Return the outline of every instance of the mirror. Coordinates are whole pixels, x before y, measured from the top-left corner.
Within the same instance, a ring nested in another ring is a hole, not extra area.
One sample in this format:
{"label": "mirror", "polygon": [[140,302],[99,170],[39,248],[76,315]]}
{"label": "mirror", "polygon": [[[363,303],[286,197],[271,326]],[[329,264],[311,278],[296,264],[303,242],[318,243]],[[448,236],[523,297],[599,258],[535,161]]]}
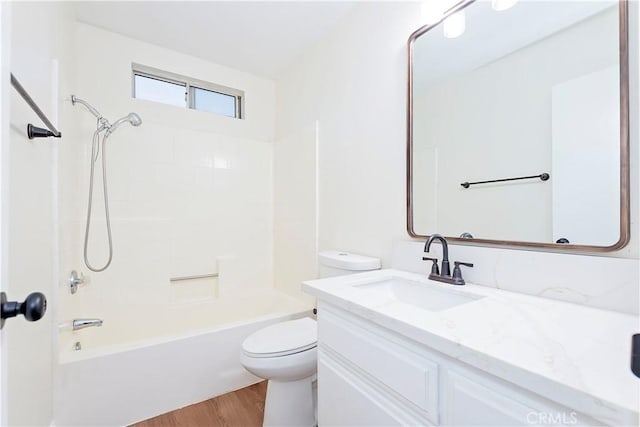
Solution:
{"label": "mirror", "polygon": [[[629,241],[629,190],[627,6],[625,1],[518,1],[508,10],[493,10],[492,2],[467,0],[450,9],[437,24],[423,27],[411,35],[408,45],[409,61],[407,180],[407,225],[410,236],[424,238],[436,232],[457,243],[538,247],[551,249],[609,251],[621,248]],[[462,14],[465,21],[464,32],[456,38],[446,38],[443,28]]]}

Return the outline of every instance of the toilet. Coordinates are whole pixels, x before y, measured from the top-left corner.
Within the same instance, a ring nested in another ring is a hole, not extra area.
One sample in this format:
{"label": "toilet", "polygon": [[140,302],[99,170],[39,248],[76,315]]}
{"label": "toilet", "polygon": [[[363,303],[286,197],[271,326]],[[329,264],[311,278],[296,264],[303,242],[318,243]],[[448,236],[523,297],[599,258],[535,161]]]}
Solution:
{"label": "toilet", "polygon": [[[263,426],[316,426],[315,406],[312,385],[317,369],[317,325],[314,319],[307,317],[278,323],[257,331],[246,338],[242,345],[241,363],[249,372],[268,381]],[[324,278],[333,276],[350,274],[380,269],[380,259],[338,251],[321,251],[319,255],[319,277]]]}

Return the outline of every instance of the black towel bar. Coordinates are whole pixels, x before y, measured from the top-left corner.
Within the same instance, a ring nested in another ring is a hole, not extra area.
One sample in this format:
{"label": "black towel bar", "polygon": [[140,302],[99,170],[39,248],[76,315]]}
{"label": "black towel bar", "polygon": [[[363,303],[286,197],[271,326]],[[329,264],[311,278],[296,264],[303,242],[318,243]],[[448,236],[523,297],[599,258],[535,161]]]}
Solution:
{"label": "black towel bar", "polygon": [[23,87],[11,72],[11,84],[31,108],[34,111],[47,127],[49,129],[40,128],[28,123],[27,130],[27,134],[29,139],[44,137],[53,137],[60,138],[62,135],[55,127]]}
{"label": "black towel bar", "polygon": [[463,188],[468,188],[472,185],[490,183],[510,181],[528,179],[538,178],[543,181],[549,180],[550,176],[548,173],[541,173],[543,174],[529,176],[509,178],[500,179],[483,181],[475,182],[464,182],[460,184]]}

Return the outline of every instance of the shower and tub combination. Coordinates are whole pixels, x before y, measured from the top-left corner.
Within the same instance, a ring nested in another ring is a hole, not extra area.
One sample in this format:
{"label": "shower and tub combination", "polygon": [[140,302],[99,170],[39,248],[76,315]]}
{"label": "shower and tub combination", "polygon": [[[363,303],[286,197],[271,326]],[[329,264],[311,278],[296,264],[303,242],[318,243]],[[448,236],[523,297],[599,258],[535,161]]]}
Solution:
{"label": "shower and tub combination", "polygon": [[[129,277],[121,278],[131,285],[131,294],[121,295],[111,281],[117,279],[122,263],[115,262],[110,266],[113,255],[107,191],[106,149],[108,141],[117,145],[118,137],[109,139],[121,124],[141,125],[139,114],[131,113],[111,123],[86,101],[73,96],[72,103],[82,105],[96,117],[96,126],[93,134],[89,173],[89,192],[83,250],[84,260],[94,279],[89,285],[66,297],[75,314],[88,314],[87,318],[75,319],[60,331],[58,342],[59,356],[54,407],[56,423],[60,425],[127,425],[252,384],[261,380],[245,370],[240,361],[242,343],[247,336],[270,325],[311,315],[312,305],[263,284],[245,289],[234,282],[235,267],[218,262],[220,278],[212,277],[171,284],[168,278],[155,271],[140,270],[145,282],[138,287]],[[90,257],[88,250],[92,228],[93,177],[101,154],[105,214],[108,243],[108,257],[104,263]],[[142,292],[156,285],[156,289],[196,287],[203,283],[217,290],[206,298],[153,300],[151,304],[139,301],[148,297]],[[114,230],[118,236],[118,216],[114,214]],[[112,159],[120,160],[114,148]],[[102,319],[88,318],[98,314]],[[122,171],[113,169],[114,176]]]}
{"label": "shower and tub combination", "polygon": [[[83,252],[85,264],[90,271],[97,272],[104,271],[111,263],[113,255],[113,248],[111,232],[109,207],[108,202],[106,145],[108,137],[122,124],[127,123],[133,126],[138,126],[142,125],[142,120],[137,113],[132,112],[112,123],[87,102],[71,94],[71,105],[81,104],[92,114],[96,117],[96,129],[93,135],[90,164],[89,189]],[[95,164],[99,156],[102,160],[103,197],[105,209],[106,226],[108,239],[108,259],[102,267],[92,267],[88,257],[88,245],[90,230],[93,196],[93,188]],[[69,326],[74,331],[90,327],[100,327],[103,323],[103,319],[74,319],[68,324],[62,324],[63,329]],[[70,282],[71,292],[75,293],[78,285],[84,283],[84,278],[79,276],[75,270],[71,274]],[[81,350],[81,342],[75,342],[73,350]],[[100,138],[102,131],[104,135]]]}

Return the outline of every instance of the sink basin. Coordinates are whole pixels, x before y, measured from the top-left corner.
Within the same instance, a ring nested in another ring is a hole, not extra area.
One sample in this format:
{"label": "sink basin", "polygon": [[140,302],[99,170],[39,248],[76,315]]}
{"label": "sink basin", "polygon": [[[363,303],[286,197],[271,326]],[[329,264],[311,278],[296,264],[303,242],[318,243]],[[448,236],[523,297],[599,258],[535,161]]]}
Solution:
{"label": "sink basin", "polygon": [[432,287],[427,284],[395,277],[389,277],[366,283],[357,284],[353,286],[364,291],[374,292],[384,300],[399,302],[430,311],[440,311],[478,300],[485,296],[464,293],[453,289],[449,290],[445,290]]}

